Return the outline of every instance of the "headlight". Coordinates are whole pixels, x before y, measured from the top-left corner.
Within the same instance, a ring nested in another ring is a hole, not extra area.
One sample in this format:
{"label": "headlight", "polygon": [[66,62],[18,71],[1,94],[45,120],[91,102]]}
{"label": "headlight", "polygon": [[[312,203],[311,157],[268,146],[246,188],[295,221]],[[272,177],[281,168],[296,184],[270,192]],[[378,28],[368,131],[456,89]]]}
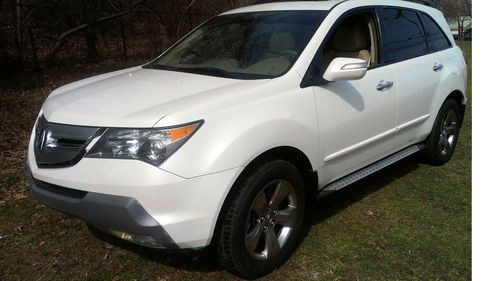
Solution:
{"label": "headlight", "polygon": [[158,166],[170,156],[192,136],[202,124],[202,120],[194,123],[171,128],[133,129],[118,129],[113,128],[107,129],[96,144],[91,148],[85,157],[94,158],[132,159],[140,160]]}

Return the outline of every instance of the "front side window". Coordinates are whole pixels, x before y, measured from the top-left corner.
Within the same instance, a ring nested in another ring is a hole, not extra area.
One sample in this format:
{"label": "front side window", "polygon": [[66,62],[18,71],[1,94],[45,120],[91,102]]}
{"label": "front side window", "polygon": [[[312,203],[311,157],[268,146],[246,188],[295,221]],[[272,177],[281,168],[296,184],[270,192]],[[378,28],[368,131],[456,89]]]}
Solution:
{"label": "front side window", "polygon": [[382,30],[383,54],[384,62],[389,63],[417,57],[428,53],[423,30],[416,12],[402,9],[390,8],[380,9],[380,15]]}
{"label": "front side window", "polygon": [[365,60],[368,64],[368,66],[374,66],[378,64],[378,58],[377,54],[378,50],[376,29],[377,30],[376,22],[372,11],[368,11],[352,15],[338,23],[335,27],[331,36],[327,39],[322,51],[323,59],[323,70],[325,70],[334,59],[339,57],[356,58]]}
{"label": "front side window", "polygon": [[427,39],[429,51],[432,52],[439,51],[451,47],[450,43],[446,36],[441,29],[432,18],[427,15],[423,14],[422,16],[422,20],[424,27]]}
{"label": "front side window", "polygon": [[275,11],[271,12],[256,12],[218,16],[207,22],[169,50],[159,58],[145,67],[239,79],[263,79],[277,77],[287,72],[301,53],[327,14],[327,11]]}

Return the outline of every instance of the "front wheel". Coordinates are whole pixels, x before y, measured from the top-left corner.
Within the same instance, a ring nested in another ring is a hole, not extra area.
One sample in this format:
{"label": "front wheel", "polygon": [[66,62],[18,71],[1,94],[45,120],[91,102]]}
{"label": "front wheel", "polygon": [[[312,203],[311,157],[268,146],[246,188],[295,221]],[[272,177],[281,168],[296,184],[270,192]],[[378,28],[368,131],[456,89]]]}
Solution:
{"label": "front wheel", "polygon": [[293,251],[298,242],[305,209],[305,187],[300,173],[291,163],[281,160],[275,160],[266,163],[247,176],[237,188],[235,195],[223,219],[218,250],[220,263],[227,269],[241,277],[251,279],[260,277],[272,271],[286,261]]}
{"label": "front wheel", "polygon": [[444,164],[450,160],[455,149],[458,139],[460,127],[462,121],[459,107],[456,101],[448,99],[443,104],[438,114],[431,133],[426,142],[426,147],[424,151],[425,159],[432,164],[436,165],[440,165]]}

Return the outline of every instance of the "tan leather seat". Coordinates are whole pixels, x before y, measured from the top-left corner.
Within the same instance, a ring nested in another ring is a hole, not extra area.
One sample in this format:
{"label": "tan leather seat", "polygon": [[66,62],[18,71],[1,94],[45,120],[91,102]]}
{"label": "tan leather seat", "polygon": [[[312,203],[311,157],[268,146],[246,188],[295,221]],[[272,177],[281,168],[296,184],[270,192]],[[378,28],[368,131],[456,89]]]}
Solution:
{"label": "tan leather seat", "polygon": [[292,34],[288,32],[276,32],[271,35],[271,36],[269,40],[269,50],[272,54],[277,55],[284,51],[290,51],[290,50],[294,51],[295,49],[295,40]]}
{"label": "tan leather seat", "polygon": [[324,52],[325,65],[327,66],[334,58],[339,57],[359,58],[364,60],[370,62],[371,55],[369,50],[371,49],[370,36],[368,25],[364,19],[354,24],[343,24],[336,29],[332,40],[327,47],[325,54]]}
{"label": "tan leather seat", "polygon": [[[270,36],[269,43],[269,49],[267,53],[263,56],[254,64],[244,69],[241,69],[240,72],[247,73],[264,73],[270,75],[276,75],[281,73],[289,67],[291,63],[288,57],[292,54],[290,52],[295,52],[295,40],[292,34],[288,32],[275,32]],[[287,53],[283,51],[290,51]]]}

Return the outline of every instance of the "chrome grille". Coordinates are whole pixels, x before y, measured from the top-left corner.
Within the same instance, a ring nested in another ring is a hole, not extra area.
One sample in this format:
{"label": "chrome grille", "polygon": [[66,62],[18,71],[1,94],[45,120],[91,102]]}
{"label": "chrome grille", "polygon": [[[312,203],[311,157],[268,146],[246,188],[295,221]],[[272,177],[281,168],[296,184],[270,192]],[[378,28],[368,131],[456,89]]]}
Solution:
{"label": "chrome grille", "polygon": [[72,166],[79,162],[85,154],[85,149],[92,139],[101,134],[103,129],[92,127],[68,125],[53,123],[48,122],[43,115],[37,121],[35,132],[34,151],[37,164],[39,168],[56,168]]}

